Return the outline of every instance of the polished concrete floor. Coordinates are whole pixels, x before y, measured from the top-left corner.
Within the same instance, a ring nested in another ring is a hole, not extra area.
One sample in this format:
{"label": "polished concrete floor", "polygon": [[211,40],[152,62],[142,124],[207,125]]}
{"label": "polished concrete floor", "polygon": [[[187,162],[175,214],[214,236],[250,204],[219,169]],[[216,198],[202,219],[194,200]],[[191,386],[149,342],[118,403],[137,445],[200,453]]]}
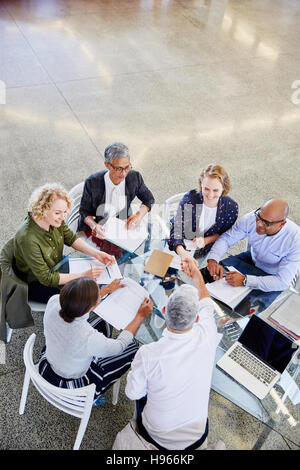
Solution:
{"label": "polished concrete floor", "polygon": [[[278,196],[285,198],[290,206],[290,217],[300,225],[299,152],[300,131],[300,50],[300,0],[5,0],[1,0],[0,7],[0,155],[1,246],[11,237],[26,212],[28,196],[36,186],[49,181],[61,182],[69,189],[92,173],[103,168],[103,152],[106,145],[118,139],[130,147],[134,167],[140,171],[160,204],[172,194],[195,187],[200,168],[213,161],[224,165],[232,179],[232,197],[238,200],[241,214],[258,207],[267,199]],[[0,366],[0,449],[71,449],[79,426],[77,420],[54,409],[31,388],[25,414],[20,418],[18,411],[23,375],[22,351],[27,338],[33,331],[37,333],[37,353],[43,343],[41,314],[35,314],[36,324],[34,328],[15,331],[7,348],[6,365]],[[222,438],[228,449],[296,449],[293,444],[212,391],[210,405],[210,444]],[[110,449],[115,436],[132,415],[132,405],[124,395],[123,385],[118,406],[114,409],[110,403],[93,410],[81,449]]]}

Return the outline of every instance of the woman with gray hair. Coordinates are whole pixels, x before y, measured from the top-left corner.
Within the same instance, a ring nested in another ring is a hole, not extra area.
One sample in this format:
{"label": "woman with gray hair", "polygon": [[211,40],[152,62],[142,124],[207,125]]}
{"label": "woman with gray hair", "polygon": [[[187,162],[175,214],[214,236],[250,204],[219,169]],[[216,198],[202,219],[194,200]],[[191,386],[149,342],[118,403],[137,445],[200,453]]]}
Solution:
{"label": "woman with gray hair", "polygon": [[[114,142],[106,148],[104,154],[105,160],[104,164],[106,169],[90,175],[85,181],[79,212],[80,216],[78,224],[78,231],[85,231],[87,238],[92,237],[93,242],[103,250],[112,253],[118,258],[120,255],[120,250],[104,240],[105,232],[101,224],[102,220],[110,216],[115,216],[127,221],[125,222],[128,229],[137,227],[141,222],[143,218],[150,210],[155,201],[152,193],[146,186],[140,173],[132,169],[129,150],[126,145],[120,142]],[[142,204],[136,213],[132,215],[131,204],[135,197],[139,198]]]}

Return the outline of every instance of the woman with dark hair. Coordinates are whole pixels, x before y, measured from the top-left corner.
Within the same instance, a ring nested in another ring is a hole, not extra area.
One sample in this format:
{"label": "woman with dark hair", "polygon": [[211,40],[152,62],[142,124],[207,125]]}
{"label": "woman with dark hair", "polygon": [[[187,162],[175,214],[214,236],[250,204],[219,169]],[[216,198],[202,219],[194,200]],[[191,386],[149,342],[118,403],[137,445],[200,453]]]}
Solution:
{"label": "woman with dark hair", "polygon": [[95,400],[94,404],[101,404],[102,394],[118,379],[128,370],[138,348],[138,342],[133,338],[144,318],[152,312],[153,304],[150,299],[145,299],[140,306],[133,320],[119,335],[115,340],[111,338],[111,326],[94,313],[90,314],[100,301],[102,297],[123,287],[117,279],[101,290],[93,279],[82,277],[71,281],[64,285],[59,295],[55,295],[49,299],[44,316],[44,332],[46,345],[42,352],[39,364],[39,372],[47,381],[56,386],[64,388],[78,388],[92,383],[96,384]]}

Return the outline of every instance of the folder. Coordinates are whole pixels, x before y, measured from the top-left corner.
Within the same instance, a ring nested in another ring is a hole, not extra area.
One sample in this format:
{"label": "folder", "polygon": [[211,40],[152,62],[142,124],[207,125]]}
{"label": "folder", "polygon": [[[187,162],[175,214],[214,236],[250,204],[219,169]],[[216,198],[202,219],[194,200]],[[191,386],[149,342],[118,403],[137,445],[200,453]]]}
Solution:
{"label": "folder", "polygon": [[173,255],[164,252],[156,249],[154,249],[153,252],[150,257],[144,268],[144,270],[159,277],[163,278],[165,275],[173,259]]}

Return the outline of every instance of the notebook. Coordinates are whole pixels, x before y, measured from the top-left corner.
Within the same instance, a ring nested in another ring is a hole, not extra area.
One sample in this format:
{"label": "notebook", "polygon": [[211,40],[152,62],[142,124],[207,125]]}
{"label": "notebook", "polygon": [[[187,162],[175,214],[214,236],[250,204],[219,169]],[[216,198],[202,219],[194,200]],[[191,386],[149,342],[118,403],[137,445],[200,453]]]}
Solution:
{"label": "notebook", "polygon": [[299,300],[297,295],[291,294],[288,298],[284,300],[268,318],[269,321],[273,323],[285,332],[295,340],[300,340],[300,305]]}
{"label": "notebook", "polygon": [[[233,309],[248,295],[252,288],[245,286],[232,287],[226,280],[224,276],[223,278],[218,280],[211,283],[207,283],[206,286],[211,296],[216,299],[219,300]],[[231,267],[226,267],[230,271],[236,271],[238,272],[235,268]]]}
{"label": "notebook", "polygon": [[141,304],[146,297],[149,298],[149,295],[145,288],[140,285],[132,279],[128,278],[124,278],[121,283],[124,287],[115,291],[104,299],[93,311],[100,316],[115,328],[119,330],[124,329],[134,318]]}
{"label": "notebook", "polygon": [[256,315],[252,315],[238,341],[233,344],[217,363],[217,366],[223,370],[260,399],[264,398],[279,379],[282,374],[299,347],[292,341]]}
{"label": "notebook", "polygon": [[104,225],[105,233],[105,239],[111,242],[125,250],[134,253],[141,244],[145,241],[148,236],[147,224],[143,220],[141,223],[135,230],[126,228],[125,221],[120,219],[116,217],[110,217]]}
{"label": "notebook", "polygon": [[98,277],[96,282],[99,284],[110,284],[113,280],[118,279],[122,279],[122,275],[119,268],[118,264],[114,263],[108,266],[105,265],[94,258],[86,257],[69,257],[69,273],[83,273],[91,269],[91,266],[101,266],[105,268],[101,275]]}

